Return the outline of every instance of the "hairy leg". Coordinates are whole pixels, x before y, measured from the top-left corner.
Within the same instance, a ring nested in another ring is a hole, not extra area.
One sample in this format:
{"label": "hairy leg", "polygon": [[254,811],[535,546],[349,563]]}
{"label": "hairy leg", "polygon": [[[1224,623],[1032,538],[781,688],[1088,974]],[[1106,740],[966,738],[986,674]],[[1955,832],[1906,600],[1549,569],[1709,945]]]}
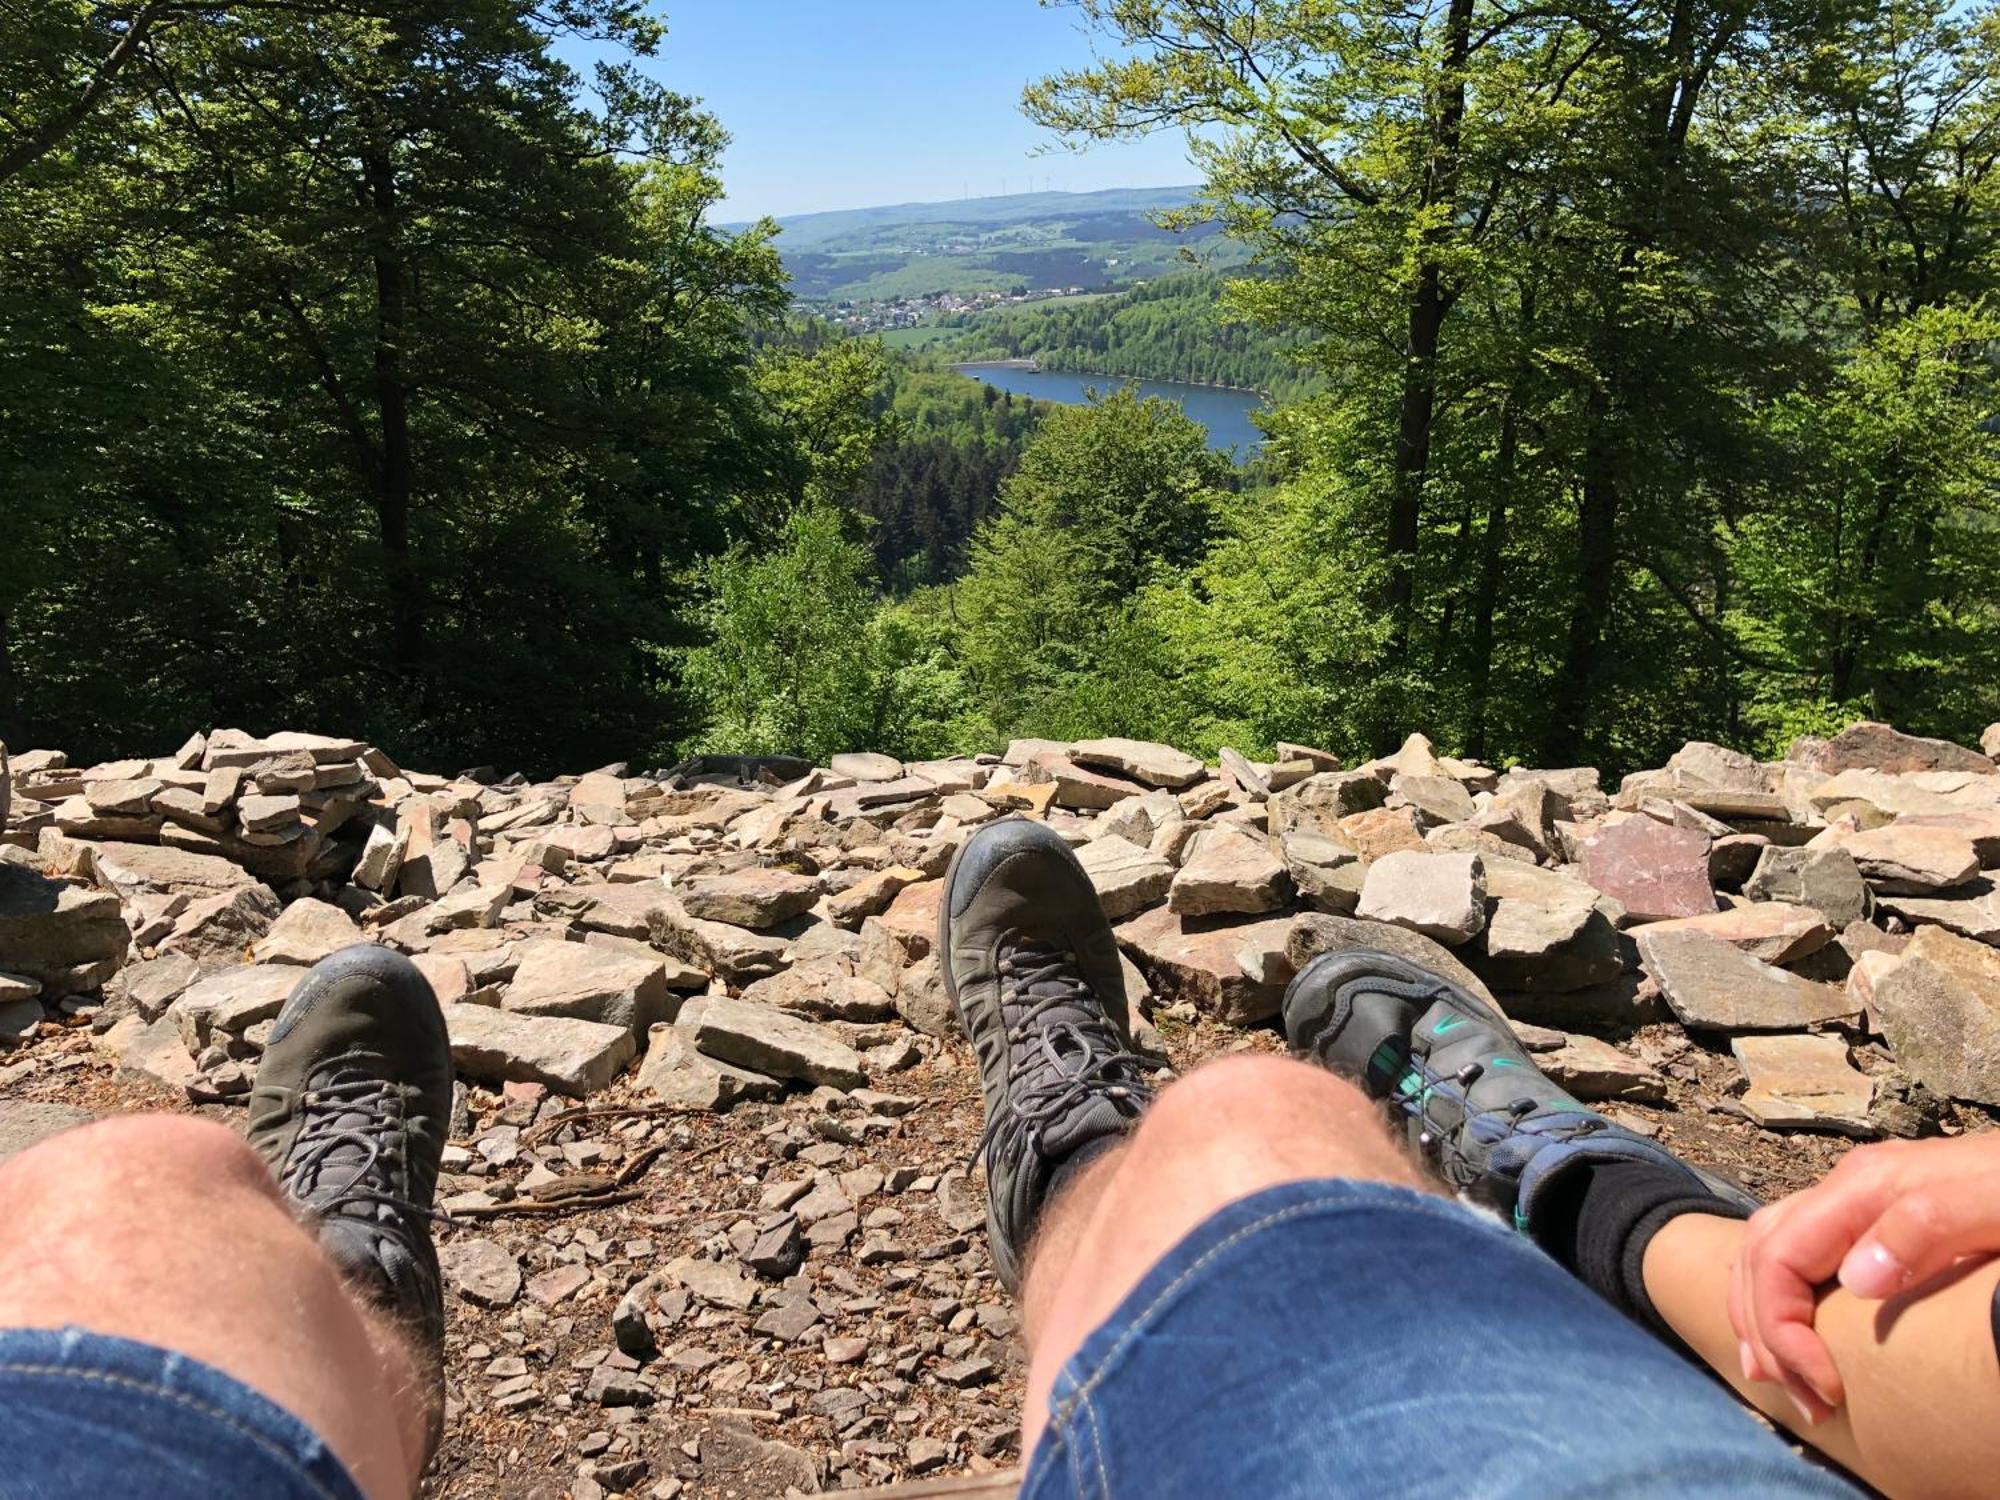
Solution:
{"label": "hairy leg", "polygon": [[217,1124],[159,1114],[110,1120],[59,1135],[0,1166],[0,1263],[0,1328],[78,1327],[181,1352],[230,1374],[307,1422],[343,1461],[370,1500],[406,1500],[422,1470],[439,1394],[436,1376],[397,1329],[354,1294],[287,1210],[266,1168],[235,1133]]}
{"label": "hairy leg", "polygon": [[1706,1215],[1684,1215],[1662,1229],[1647,1250],[1642,1274],[1658,1311],[1699,1356],[1750,1403],[1896,1500],[1988,1495],[2000,1458],[2000,1374],[1991,1315],[2000,1261],[1953,1273],[1890,1302],[1866,1302],[1836,1288],[1821,1299],[1815,1324],[1832,1353],[1848,1392],[1846,1405],[1817,1426],[1806,1423],[1780,1385],[1745,1382],[1727,1309],[1730,1272],[1746,1226]]}
{"label": "hairy leg", "polygon": [[1229,1204],[1283,1183],[1324,1178],[1371,1180],[1436,1191],[1383,1126],[1377,1106],[1355,1088],[1314,1065],[1267,1057],[1238,1056],[1211,1064],[1164,1090],[1129,1140],[1094,1163],[1046,1209],[1031,1250],[1022,1296],[1031,1361],[1025,1405],[1023,1451],[1030,1452],[1046,1420],[1049,1393],[1063,1364],[1169,1250],[1205,1219]]}

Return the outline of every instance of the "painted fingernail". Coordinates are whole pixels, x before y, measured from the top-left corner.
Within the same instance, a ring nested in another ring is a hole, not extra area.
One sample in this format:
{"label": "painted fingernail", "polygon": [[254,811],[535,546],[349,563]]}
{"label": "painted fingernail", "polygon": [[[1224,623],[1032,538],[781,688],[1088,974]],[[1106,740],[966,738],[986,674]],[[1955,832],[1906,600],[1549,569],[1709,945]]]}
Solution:
{"label": "painted fingernail", "polygon": [[1747,1381],[1755,1383],[1758,1377],[1753,1350],[1747,1340],[1739,1341],[1739,1356],[1743,1377]]}
{"label": "painted fingernail", "polygon": [[1813,1411],[1801,1397],[1788,1391],[1787,1395],[1796,1411],[1802,1424],[1807,1427],[1815,1427],[1821,1418]]}
{"label": "painted fingernail", "polygon": [[1881,1243],[1864,1242],[1851,1250],[1841,1264],[1838,1275],[1839,1283],[1854,1295],[1870,1300],[1889,1297],[1902,1289],[1909,1276],[1908,1268]]}

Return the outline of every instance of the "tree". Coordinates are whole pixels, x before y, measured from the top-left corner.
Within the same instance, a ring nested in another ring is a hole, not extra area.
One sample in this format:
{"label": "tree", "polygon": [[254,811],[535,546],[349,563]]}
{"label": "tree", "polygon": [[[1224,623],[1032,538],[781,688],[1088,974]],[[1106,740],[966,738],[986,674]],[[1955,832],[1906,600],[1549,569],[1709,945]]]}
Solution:
{"label": "tree", "polygon": [[975,694],[999,733],[1028,732],[1079,718],[1067,705],[1092,684],[1118,675],[1108,653],[1120,643],[1135,595],[1156,574],[1185,567],[1203,554],[1231,475],[1227,462],[1207,448],[1203,430],[1170,402],[1141,398],[1128,387],[1087,406],[1058,408],[1045,418],[1002,491],[1002,510],[975,537],[971,568],[955,594],[965,667]]}
{"label": "tree", "polygon": [[703,643],[687,655],[686,680],[705,712],[702,746],[737,753],[786,753],[820,760],[870,742],[874,725],[876,671],[868,641],[876,602],[867,582],[868,554],[848,537],[842,512],[818,503],[796,510],[786,519],[776,548],[760,555],[741,547],[709,564],[705,577],[709,600],[702,612]]}
{"label": "tree", "polygon": [[[685,640],[675,608],[691,568],[750,524],[801,468],[783,414],[753,380],[753,339],[787,301],[770,225],[725,235],[709,223],[724,133],[690,101],[615,65],[585,83],[551,51],[559,31],[651,51],[661,30],[625,0],[423,0],[423,4],[182,6],[143,37],[94,113],[0,189],[0,358],[24,379],[0,400],[0,486],[48,499],[25,509],[0,609],[0,715],[60,731],[76,751],[105,750],[227,718],[327,722],[397,744],[404,754],[546,764],[633,755],[676,739],[672,651]],[[163,663],[156,677],[134,682],[133,656]]]}

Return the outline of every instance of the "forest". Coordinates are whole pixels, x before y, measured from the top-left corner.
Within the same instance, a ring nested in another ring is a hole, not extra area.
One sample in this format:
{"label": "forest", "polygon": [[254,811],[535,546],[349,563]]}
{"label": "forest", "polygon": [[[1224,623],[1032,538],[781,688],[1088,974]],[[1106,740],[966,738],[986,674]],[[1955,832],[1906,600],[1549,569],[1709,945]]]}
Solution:
{"label": "forest", "polygon": [[[725,129],[673,75],[662,18],[629,0],[177,3],[0,0],[0,738],[102,756],[218,722],[366,735],[438,768],[664,762],[684,750],[993,749],[1013,735],[1125,734],[1258,753],[1282,737],[1361,755],[1418,728],[1455,753],[1625,770],[1700,736],[1764,748],[1865,715],[1963,739],[2000,715],[2000,564],[1993,427],[2000,26],[1990,8],[1928,0],[1385,5],[1368,0],[1065,0],[1092,42],[1027,86],[1022,106],[1056,143],[1184,131],[1204,186],[1165,226],[1220,231],[1249,261],[1222,285],[1172,279],[1010,335],[1056,333],[1036,357],[1172,351],[1183,373],[1275,390],[1266,451],[1248,471],[1220,461],[1176,407],[1118,392],[1092,407],[1040,409],[795,317],[772,223],[719,228]],[[627,57],[580,74],[557,54],[580,34]]]}
{"label": "forest", "polygon": [[1043,368],[1148,380],[1164,380],[1256,390],[1281,400],[1294,400],[1317,390],[1312,375],[1292,354],[1292,346],[1269,328],[1227,315],[1223,305],[1231,278],[1208,270],[1166,277],[1111,298],[1050,300],[986,313],[947,317],[942,324],[953,331],[931,350],[964,361],[1032,358]]}

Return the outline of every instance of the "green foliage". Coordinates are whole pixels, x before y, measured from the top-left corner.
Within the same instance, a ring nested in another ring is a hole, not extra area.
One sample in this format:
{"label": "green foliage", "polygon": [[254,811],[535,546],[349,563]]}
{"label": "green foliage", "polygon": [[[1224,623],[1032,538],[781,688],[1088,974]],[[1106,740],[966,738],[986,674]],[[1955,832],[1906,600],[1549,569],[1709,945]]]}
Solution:
{"label": "green foliage", "polygon": [[1266,329],[1226,315],[1223,304],[1226,282],[1220,274],[1200,273],[1163,279],[1113,298],[1064,299],[946,320],[957,330],[945,347],[954,358],[967,361],[1032,358],[1042,367],[1138,379],[1178,381],[1258,390],[1285,400],[1312,393],[1318,383],[1291,358],[1284,341]]}
{"label": "green foliage", "polygon": [[972,532],[994,509],[1000,484],[1018,463],[1020,452],[1045,408],[1026,398],[992,389],[953,373],[917,367],[905,360],[894,368],[890,410],[899,440],[881,446],[845,503],[876,522],[869,539],[880,574],[898,590],[941,582],[962,572]]}
{"label": "green foliage", "polygon": [[1132,602],[1148,581],[1194,563],[1205,547],[1232,476],[1228,462],[1207,449],[1203,432],[1172,404],[1123,390],[1086,407],[1061,407],[1049,414],[1002,491],[1003,512],[981,529],[954,601],[965,673],[995,738],[1019,734],[1125,733],[1154,712],[1142,683],[1152,671],[1148,638]]}
{"label": "green foliage", "polygon": [[70,108],[116,38],[155,18],[128,65],[60,142],[0,184],[0,487],[10,498],[0,565],[0,735],[94,754],[160,743],[212,722],[322,725],[379,738],[410,757],[552,766],[662,750],[676,737],[674,685],[658,666],[687,627],[672,614],[678,576],[747,525],[866,460],[830,415],[860,379],[819,394],[829,421],[806,432],[782,369],[753,380],[747,337],[784,310],[783,274],[764,227],[729,236],[708,227],[724,136],[712,118],[621,64],[582,80],[550,50],[558,28],[648,50],[659,29],[623,0],[575,0],[550,12],[520,0],[428,0],[410,5],[93,6],[6,8],[0,67],[30,69],[27,129]]}
{"label": "green foliage", "polygon": [[868,554],[847,536],[843,515],[828,505],[807,505],[788,517],[774,549],[760,555],[741,547],[710,563],[703,576],[709,598],[701,616],[703,644],[688,653],[685,674],[688,687],[702,705],[707,728],[701,747],[744,753],[785,753],[820,759],[869,741],[877,670],[870,637],[875,601],[868,584]]}
{"label": "green foliage", "polygon": [[1825,391],[1787,397],[1769,415],[1774,434],[1801,462],[1786,486],[1767,496],[1725,536],[1740,581],[1729,623],[1756,655],[1749,720],[1775,748],[1787,733],[1817,732],[1861,716],[1894,721],[1918,732],[1945,731],[1992,713],[2000,665],[2000,454],[1983,422],[1995,407],[1990,351],[2000,343],[2000,320],[1972,311],[1929,309],[1878,329],[1852,352]]}

